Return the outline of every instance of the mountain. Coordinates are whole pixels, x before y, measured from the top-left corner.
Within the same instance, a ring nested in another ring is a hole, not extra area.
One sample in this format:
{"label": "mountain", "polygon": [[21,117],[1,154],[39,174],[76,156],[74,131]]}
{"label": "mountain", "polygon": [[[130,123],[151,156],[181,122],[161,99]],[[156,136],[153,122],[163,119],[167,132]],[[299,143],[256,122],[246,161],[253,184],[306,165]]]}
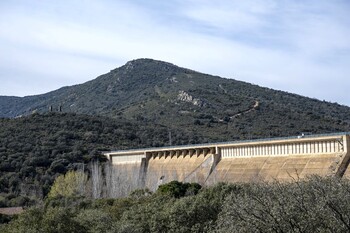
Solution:
{"label": "mountain", "polygon": [[61,106],[63,112],[105,116],[118,119],[132,120],[141,123],[154,123],[168,127],[174,131],[188,129],[214,141],[224,138],[230,140],[244,138],[256,138],[266,136],[285,136],[302,132],[319,133],[337,131],[349,131],[350,117],[350,111],[349,107],[262,87],[239,81],[201,73],[165,62],[148,59],[137,59],[83,84],[63,88],[41,95],[22,97],[0,97],[0,117],[14,117],[30,114],[34,112],[44,113],[49,111],[51,105],[55,111]]}
{"label": "mountain", "polygon": [[[71,169],[76,169],[99,156],[99,151],[107,150],[170,145],[169,137],[174,145],[281,136],[297,135],[302,132],[323,133],[342,131],[350,131],[350,108],[336,104],[261,87],[236,80],[217,77],[178,67],[169,63],[147,59],[138,59],[127,63],[123,66],[86,83],[69,87],[65,87],[42,95],[23,97],[0,97],[0,206],[22,206],[40,202],[47,193],[55,177]],[[63,112],[56,113],[60,105]],[[49,106],[53,106],[53,112],[49,112]]]}

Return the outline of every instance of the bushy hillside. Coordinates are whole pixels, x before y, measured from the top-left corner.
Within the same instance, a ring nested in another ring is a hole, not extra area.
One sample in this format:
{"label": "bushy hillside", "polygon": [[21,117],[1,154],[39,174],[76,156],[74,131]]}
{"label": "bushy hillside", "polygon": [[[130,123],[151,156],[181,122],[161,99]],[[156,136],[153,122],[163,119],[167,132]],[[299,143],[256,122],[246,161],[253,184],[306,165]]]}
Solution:
{"label": "bushy hillside", "polygon": [[[16,119],[0,119],[0,205],[21,205],[29,202],[28,198],[40,200],[46,195],[55,177],[71,169],[81,168],[83,163],[87,164],[91,159],[99,157],[101,151],[139,147],[162,146],[168,144],[168,132],[165,126],[144,124],[140,125],[123,119],[111,119],[104,117],[96,117],[84,115],[55,113],[42,115],[37,114]],[[184,132],[180,134],[175,132],[172,136],[174,143],[180,144],[199,140]]]}

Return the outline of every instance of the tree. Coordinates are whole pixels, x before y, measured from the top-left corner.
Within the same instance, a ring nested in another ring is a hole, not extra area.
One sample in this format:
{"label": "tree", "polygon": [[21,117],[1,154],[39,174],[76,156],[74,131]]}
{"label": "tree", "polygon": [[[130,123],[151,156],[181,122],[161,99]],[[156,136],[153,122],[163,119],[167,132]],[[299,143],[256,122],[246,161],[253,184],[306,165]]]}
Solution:
{"label": "tree", "polygon": [[197,183],[183,183],[175,180],[163,185],[160,185],[157,191],[159,193],[172,196],[172,197],[179,198],[185,196],[192,195],[196,195],[201,188],[201,187],[202,186]]}
{"label": "tree", "polygon": [[74,171],[70,171],[65,174],[66,175],[61,175],[56,178],[53,185],[52,186],[48,195],[49,198],[64,197],[68,197],[83,196],[85,193],[85,188],[87,180],[87,175],[82,172]]}

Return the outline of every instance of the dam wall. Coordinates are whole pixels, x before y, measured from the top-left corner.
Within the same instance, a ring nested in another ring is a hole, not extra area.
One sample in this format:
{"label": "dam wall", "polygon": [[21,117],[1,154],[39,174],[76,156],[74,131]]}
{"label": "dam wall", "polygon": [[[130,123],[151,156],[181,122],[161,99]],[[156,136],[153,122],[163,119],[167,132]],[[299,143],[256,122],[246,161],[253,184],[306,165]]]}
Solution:
{"label": "dam wall", "polygon": [[322,176],[335,175],[341,172],[342,166],[345,166],[349,156],[346,148],[349,137],[345,135],[341,136],[326,136],[305,138],[289,139],[243,143],[236,145],[221,146],[221,161],[215,168],[216,175],[215,179],[220,181],[233,182],[278,181],[291,181],[301,179],[311,175],[318,175]]}
{"label": "dam wall", "polygon": [[349,159],[350,155],[349,132],[323,135],[313,135],[285,138],[230,142],[155,148],[105,152],[105,154],[114,166],[134,167],[138,165],[138,177],[140,185],[154,190],[161,184],[176,180],[184,182],[197,182],[203,185],[209,185],[221,182],[293,181],[306,178],[311,175],[350,177]]}
{"label": "dam wall", "polygon": [[[340,176],[344,177],[345,178],[350,179],[350,135],[348,135],[347,138],[345,148],[346,146],[347,155],[342,162],[342,163],[339,170]],[[342,173],[344,174],[341,174]]]}

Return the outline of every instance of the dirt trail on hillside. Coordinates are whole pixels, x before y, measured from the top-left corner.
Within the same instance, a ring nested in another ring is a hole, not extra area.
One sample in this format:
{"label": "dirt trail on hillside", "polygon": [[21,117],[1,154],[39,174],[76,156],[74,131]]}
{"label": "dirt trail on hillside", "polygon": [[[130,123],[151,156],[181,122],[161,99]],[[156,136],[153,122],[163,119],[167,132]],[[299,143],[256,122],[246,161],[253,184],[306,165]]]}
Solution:
{"label": "dirt trail on hillside", "polygon": [[259,107],[259,103],[260,105],[259,101],[255,101],[255,102],[254,106],[244,111],[238,113],[230,117],[230,119],[232,119],[239,116],[250,112],[254,110]]}

